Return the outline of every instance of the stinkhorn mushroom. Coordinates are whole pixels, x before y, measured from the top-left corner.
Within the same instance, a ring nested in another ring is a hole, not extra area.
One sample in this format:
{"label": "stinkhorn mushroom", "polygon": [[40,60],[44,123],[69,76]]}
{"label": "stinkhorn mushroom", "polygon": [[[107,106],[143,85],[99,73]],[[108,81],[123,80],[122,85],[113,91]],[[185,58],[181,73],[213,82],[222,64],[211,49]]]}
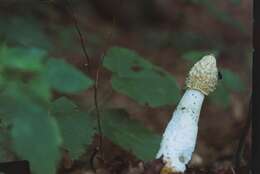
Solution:
{"label": "stinkhorn mushroom", "polygon": [[156,158],[161,158],[165,164],[161,171],[161,174],[165,174],[175,172],[183,172],[186,170],[186,166],[191,159],[196,143],[198,128],[198,122],[201,109],[204,97],[215,90],[218,80],[218,70],[216,64],[216,60],[213,54],[205,56],[199,61],[194,65],[190,71],[186,80],[186,90],[177,107],[173,114],[172,118],[168,124],[163,135],[159,150],[157,154]]}

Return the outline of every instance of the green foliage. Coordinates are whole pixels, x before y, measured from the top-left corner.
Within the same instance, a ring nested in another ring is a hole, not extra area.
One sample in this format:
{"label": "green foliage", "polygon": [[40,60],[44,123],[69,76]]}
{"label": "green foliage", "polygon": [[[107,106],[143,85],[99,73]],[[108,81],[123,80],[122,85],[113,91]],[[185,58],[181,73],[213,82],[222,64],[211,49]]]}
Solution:
{"label": "green foliage", "polygon": [[49,81],[52,88],[60,92],[69,93],[77,93],[82,92],[82,91],[87,89],[93,85],[93,81],[78,70],[69,64],[67,63],[62,59],[49,59],[47,63],[46,75],[48,80]]}
{"label": "green foliage", "polygon": [[243,92],[245,89],[244,85],[239,76],[235,73],[230,70],[222,68],[220,70],[223,79],[218,82],[219,83],[216,90],[210,96],[210,100],[217,104],[226,108],[229,106],[230,102],[230,93],[233,92]]}
{"label": "green foliage", "polygon": [[[0,88],[0,117],[1,123],[6,122],[11,128],[8,135],[11,140],[11,144],[8,148],[19,157],[30,161],[31,166],[34,173],[39,174],[47,173],[52,174],[56,173],[57,163],[60,158],[60,151],[61,143],[68,144],[68,137],[63,137],[64,135],[71,136],[76,134],[80,135],[83,142],[90,141],[91,137],[86,136],[92,133],[90,129],[92,125],[88,118],[83,112],[76,111],[72,113],[65,101],[64,107],[67,109],[62,120],[60,116],[62,113],[57,106],[62,105],[62,102],[53,106],[55,117],[49,114],[49,106],[51,98],[52,88],[62,92],[66,92],[74,95],[80,91],[88,89],[92,85],[92,81],[79,70],[64,61],[47,57],[47,53],[40,49],[32,48],[25,48],[19,47],[11,48],[1,44],[0,51],[0,75],[1,79]],[[3,141],[0,140],[0,153],[3,157]],[[56,81],[60,82],[63,87],[58,87]],[[59,78],[64,78],[68,79],[67,81],[59,80]],[[77,143],[75,136],[72,142]],[[82,134],[85,130],[89,134]],[[77,123],[78,127],[73,126]],[[77,155],[75,151],[75,156]]]}
{"label": "green foliage", "polygon": [[20,86],[14,83],[10,83],[5,90],[1,93],[0,98],[0,102],[1,106],[0,110],[0,114],[3,115],[2,119],[6,120],[10,123],[12,128],[10,134],[12,141],[11,147],[14,152],[22,159],[26,159],[30,161],[31,165],[33,171],[40,174],[47,173],[54,174],[56,169],[56,164],[60,154],[59,150],[59,146],[61,141],[56,122],[53,118],[48,115],[48,109],[40,104],[35,100],[27,95],[24,90],[21,89]]}
{"label": "green foliage", "polygon": [[[120,146],[124,149],[131,152],[135,155],[142,160],[149,160],[153,159],[159,147],[161,137],[153,133],[149,130],[136,121],[128,119],[129,116],[125,110],[119,109],[111,109],[109,110],[105,110],[102,116],[102,126],[103,132],[105,136],[116,144]],[[86,146],[90,144],[92,140],[94,133],[98,133],[94,128],[95,120],[88,114],[79,110],[78,106],[68,99],[64,97],[58,99],[52,103],[51,111],[52,115],[54,115],[58,122],[62,136],[63,141],[63,145],[69,152],[72,158],[76,159],[85,152]]]}
{"label": "green foliage", "polygon": [[51,99],[51,87],[47,79],[44,75],[40,74],[40,75],[33,78],[25,84],[23,84],[24,88],[30,95],[46,102],[49,102]]}
{"label": "green foliage", "polygon": [[13,122],[13,126],[11,133],[13,141],[13,148],[16,153],[23,159],[29,160],[32,168],[32,171],[38,174],[44,174],[48,173],[51,174],[55,174],[57,163],[60,158],[60,151],[59,147],[61,142],[60,133],[59,135],[58,128],[56,122],[53,118],[48,116],[46,111],[40,111],[35,113],[25,112],[23,116],[21,113],[14,118]]}
{"label": "green foliage", "polygon": [[154,159],[157,151],[160,145],[161,137],[147,129],[138,122],[133,120],[130,120],[128,115],[126,111],[122,109],[112,109],[104,112],[102,116],[102,124],[104,135],[111,140],[116,144],[119,145],[126,150],[131,152],[135,155],[140,159],[145,161]]}
{"label": "green foliage", "polygon": [[15,48],[7,48],[7,47],[3,45],[1,48],[0,55],[0,60],[1,66],[2,66],[9,69],[14,69],[18,71],[37,71],[42,70],[43,66],[43,60],[47,53],[40,49],[34,48],[29,49],[25,49],[21,47]]}
{"label": "green foliage", "polygon": [[229,91],[225,88],[222,81],[219,81],[216,89],[213,93],[209,95],[209,98],[213,103],[218,105],[224,108],[227,108],[229,106],[230,102],[230,95]]}
{"label": "green foliage", "polygon": [[[69,55],[73,55],[74,56],[78,54],[82,55],[82,48],[78,34],[74,26],[68,25],[70,26],[65,26],[55,25],[55,23],[52,27],[52,31],[57,35],[57,40],[58,46],[55,51],[61,54]],[[83,31],[83,37],[86,38],[86,42],[85,42],[89,56],[92,57],[98,55],[99,57],[100,48],[103,48],[105,45],[105,39],[97,33],[87,32],[87,36],[85,36]]]}
{"label": "green foliage", "polygon": [[27,47],[36,47],[43,48],[48,50],[51,49],[52,45],[44,31],[43,25],[40,25],[36,19],[31,16],[22,16],[8,17],[4,16],[0,18],[0,37],[1,37],[9,44],[16,44]]}
{"label": "green foliage", "polygon": [[[51,97],[50,93],[52,88],[60,92],[72,94],[78,93],[83,91],[87,89],[93,85],[93,81],[76,68],[61,59],[47,58],[47,53],[40,49],[32,48],[24,48],[20,47],[16,48],[8,48],[3,45],[0,49],[0,64],[1,62],[0,70],[3,72],[1,77],[1,81],[8,80],[14,80],[18,81],[24,86],[25,90],[30,90],[34,93],[29,93],[48,101]],[[28,79],[29,76],[30,78],[23,84],[24,79]]]}
{"label": "green foliage", "polygon": [[228,89],[233,91],[240,92],[246,89],[245,88],[245,87],[239,76],[233,72],[227,69],[223,69],[225,68],[221,69],[221,71],[223,75],[223,82],[226,88],[228,88]]}
{"label": "green foliage", "polygon": [[198,61],[204,56],[208,54],[214,54],[216,57],[218,53],[217,51],[201,51],[193,50],[191,51],[186,52],[182,55],[182,59],[183,58],[187,60],[192,62],[193,63],[197,62]]}
{"label": "green foliage", "polygon": [[178,86],[174,77],[160,68],[152,64],[133,51],[123,48],[118,47],[114,47],[109,49],[104,59],[103,65],[108,69],[113,72],[112,83],[112,87],[119,92],[128,96],[135,100],[141,104],[147,104],[152,107],[157,107],[169,104],[172,104],[177,102],[180,96],[180,91]]}
{"label": "green foliage", "polygon": [[70,156],[74,159],[76,159],[85,152],[86,146],[90,144],[92,140],[92,137],[95,132],[94,129],[95,121],[86,113],[78,110],[78,107],[71,101],[64,97],[63,97],[56,100],[52,103],[52,107],[51,112],[56,118],[58,122],[62,136],[63,140],[63,145],[68,151],[69,149]]}

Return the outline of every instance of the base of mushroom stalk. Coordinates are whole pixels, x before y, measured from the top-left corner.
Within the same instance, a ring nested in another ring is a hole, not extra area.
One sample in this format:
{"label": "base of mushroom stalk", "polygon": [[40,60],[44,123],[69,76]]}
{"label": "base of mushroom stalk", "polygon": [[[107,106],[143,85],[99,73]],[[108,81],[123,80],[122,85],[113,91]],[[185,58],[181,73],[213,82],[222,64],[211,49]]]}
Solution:
{"label": "base of mushroom stalk", "polygon": [[160,173],[161,174],[168,174],[177,173],[181,173],[183,172],[179,172],[174,168],[164,166],[161,170]]}

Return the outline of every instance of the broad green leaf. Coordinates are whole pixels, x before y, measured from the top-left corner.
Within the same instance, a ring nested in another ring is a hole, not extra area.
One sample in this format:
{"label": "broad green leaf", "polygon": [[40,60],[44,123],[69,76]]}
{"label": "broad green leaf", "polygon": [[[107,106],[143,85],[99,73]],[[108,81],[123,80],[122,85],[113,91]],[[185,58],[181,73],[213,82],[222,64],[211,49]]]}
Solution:
{"label": "broad green leaf", "polygon": [[56,166],[58,161],[60,157],[60,149],[61,139],[56,122],[53,118],[49,116],[47,108],[45,108],[33,100],[22,90],[16,85],[11,85],[1,94],[0,101],[1,106],[0,108],[0,112],[4,117],[12,126],[11,132],[12,144],[12,150],[22,159],[29,160],[33,171],[37,174],[46,174],[44,173],[54,174],[57,166]]}
{"label": "broad green leaf", "polygon": [[198,61],[203,57],[206,55],[210,54],[214,54],[216,57],[217,53],[216,51],[201,51],[193,50],[188,52],[187,52],[182,55],[182,59],[183,58],[190,61],[194,63]]}
{"label": "broad green leaf", "polygon": [[15,48],[2,48],[0,56],[0,61],[2,69],[3,68],[7,68],[20,71],[38,71],[42,69],[43,67],[43,60],[45,57],[46,56],[46,52],[40,49],[36,48],[24,48],[19,47]]}
{"label": "broad green leaf", "polygon": [[6,115],[7,116],[11,119],[12,119],[20,114],[18,113],[31,112],[32,109],[33,110],[37,111],[39,106],[38,105],[36,102],[32,101],[28,94],[22,89],[19,81],[12,81],[8,83],[6,87],[0,94],[0,114]]}
{"label": "broad green leaf", "polygon": [[61,139],[57,124],[55,120],[47,115],[49,113],[42,111],[37,112],[39,113],[29,113],[25,112],[14,118],[12,131],[11,132],[13,143],[13,148],[20,158],[27,160],[29,160],[33,172],[37,174],[56,174],[57,163],[60,158],[60,149]]}
{"label": "broad green leaf", "polygon": [[4,45],[2,45],[0,49],[0,87],[4,87],[10,85],[14,85],[18,86],[26,91],[28,95],[40,98],[42,100],[48,101],[51,97],[51,93],[49,83],[44,74],[44,59],[48,57],[46,57],[47,53],[43,50],[36,48],[25,48],[19,47],[13,48],[9,48]]}
{"label": "broad green leaf", "polygon": [[76,106],[73,102],[68,99],[64,97],[62,97],[53,102],[51,111],[52,113],[56,118],[62,135],[63,141],[63,145],[69,152],[72,158],[76,159],[80,157],[85,151],[86,150],[86,146],[90,144],[92,141],[92,137],[95,133],[94,129],[95,121],[86,113],[78,110]]}
{"label": "broad green leaf", "polygon": [[245,88],[245,87],[239,76],[233,72],[227,69],[221,69],[221,74],[222,72],[224,86],[228,88],[229,90],[234,91],[240,92],[244,90]]}
{"label": "broad green leaf", "polygon": [[87,89],[93,85],[93,81],[76,68],[73,66],[65,62],[64,60],[60,59],[54,59],[52,58],[48,60],[46,70],[46,75],[51,87],[60,92],[69,93],[73,94],[74,93],[78,93],[83,91]]}
{"label": "broad green leaf", "polygon": [[160,68],[154,65],[147,61],[135,52],[124,48],[116,47],[112,47],[108,52],[104,60],[104,66],[108,69],[113,72],[112,81],[112,87],[117,91],[128,96],[136,101],[141,104],[147,104],[152,107],[157,107],[170,104],[173,104],[177,102],[180,96],[180,91],[177,83],[173,76],[168,73]]}
{"label": "broad green leaf", "polygon": [[78,107],[74,102],[65,97],[61,97],[57,99],[52,103],[51,108],[53,114],[64,114],[68,113],[75,112]]}
{"label": "broad green leaf", "polygon": [[133,120],[130,120],[126,111],[121,109],[111,109],[113,110],[108,110],[103,113],[102,118],[102,126],[104,135],[109,139],[116,144],[120,146],[124,149],[131,152],[135,155],[140,159],[146,161],[154,159],[158,150],[160,146],[161,137],[147,129],[138,122]]}
{"label": "broad green leaf", "polygon": [[120,77],[138,77],[140,72],[144,70],[149,70],[154,66],[149,62],[147,61],[135,52],[130,50],[126,48],[117,47],[114,47],[110,48],[105,56],[103,64],[106,68],[115,73]]}
{"label": "broad green leaf", "polygon": [[229,106],[230,102],[230,95],[228,91],[224,86],[223,83],[219,82],[219,84],[218,84],[216,89],[213,93],[209,95],[210,100],[214,103],[218,105],[224,107],[222,108],[227,108]]}
{"label": "broad green leaf", "polygon": [[30,96],[35,97],[36,97],[47,102],[49,102],[51,98],[51,90],[50,85],[45,76],[40,75],[32,79],[24,85],[26,89],[26,90]]}
{"label": "broad green leaf", "polygon": [[145,76],[138,78],[135,79],[131,78],[121,78],[117,76],[113,76],[112,81],[112,87],[119,92],[120,92],[139,102],[141,104],[147,104],[152,107],[157,107],[169,104],[177,103],[179,98],[180,98],[179,89],[178,89],[175,81],[169,75],[165,74],[165,77],[162,78],[160,74],[156,73],[157,72],[149,71]]}
{"label": "broad green leaf", "polygon": [[44,24],[39,23],[33,16],[11,16],[13,17],[2,16],[0,19],[0,36],[2,35],[8,44],[18,44],[27,47],[38,47],[46,49],[50,49],[51,47],[51,43],[48,38],[48,36],[44,31],[44,27],[43,29]]}

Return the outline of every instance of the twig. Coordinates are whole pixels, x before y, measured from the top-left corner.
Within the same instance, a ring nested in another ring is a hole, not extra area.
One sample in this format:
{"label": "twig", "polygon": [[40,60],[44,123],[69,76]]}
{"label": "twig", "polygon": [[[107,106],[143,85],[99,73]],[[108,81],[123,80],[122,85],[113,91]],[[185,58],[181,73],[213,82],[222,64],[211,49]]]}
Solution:
{"label": "twig", "polygon": [[96,166],[94,164],[94,160],[98,152],[99,152],[97,148],[95,148],[91,154],[90,157],[90,166],[92,170],[96,173],[96,170],[94,166]]}
{"label": "twig", "polygon": [[246,137],[250,128],[252,116],[252,96],[250,97],[248,113],[246,123],[241,133],[241,134],[238,145],[237,149],[235,154],[233,164],[234,162],[235,170],[237,171],[240,165],[241,160],[241,156],[243,152],[244,148],[244,144],[245,144]]}
{"label": "twig", "polygon": [[100,151],[102,158],[102,160],[104,155],[103,152],[103,134],[101,124],[100,112],[99,108],[98,99],[98,84],[100,68],[98,66],[95,79],[94,92],[94,101],[96,112],[97,119],[98,131],[100,135],[99,138],[99,146],[98,150]]}
{"label": "twig", "polygon": [[[103,89],[106,90],[103,94],[102,99],[99,99],[99,108],[102,113],[102,111],[104,106],[110,99],[113,94],[113,91],[107,91],[109,90]],[[91,106],[88,110],[88,113],[91,113],[96,110],[96,108],[94,105],[92,108]]]}
{"label": "twig", "polygon": [[[97,146],[96,150],[101,153],[101,157],[103,160],[103,147],[102,136],[103,136],[101,124],[99,107],[98,102],[98,89],[99,71],[99,67],[98,67],[95,79],[94,92],[94,103],[96,111],[97,115],[96,113],[97,121],[98,131],[100,135],[98,147]],[[73,18],[75,28],[79,36],[82,49],[85,57],[87,61],[87,64],[84,65],[87,66],[87,69],[89,73],[90,59],[86,49],[85,41],[79,26],[78,21],[76,17],[75,13],[71,5],[70,0],[67,0],[68,7],[70,11]],[[94,153],[94,156],[91,158],[93,158],[93,160],[97,153]],[[92,165],[92,162],[91,163]]]}
{"label": "twig", "polygon": [[65,1],[67,2],[69,11],[70,11],[71,15],[73,18],[74,25],[77,32],[79,36],[80,41],[84,56],[85,56],[87,63],[84,65],[88,68],[87,69],[89,73],[90,59],[90,58],[86,48],[85,41],[84,37],[83,36],[80,28],[79,25],[78,21],[72,6],[70,0]]}
{"label": "twig", "polygon": [[[99,135],[99,144],[95,151],[97,151],[101,153],[101,159],[103,160],[103,137],[101,122],[99,106],[98,97],[98,88],[99,80],[101,65],[103,64],[103,60],[105,56],[106,52],[107,51],[103,51],[100,61],[98,65],[95,77],[94,94],[94,103],[96,112],[97,122]],[[65,1],[67,2],[68,6],[74,21],[75,28],[79,36],[81,44],[82,49],[87,62],[86,66],[88,67],[87,69],[89,72],[90,59],[86,49],[85,41],[80,29],[77,18],[71,5],[70,0]],[[91,164],[93,168],[93,160],[95,157],[97,153],[98,152],[94,152],[92,157]],[[108,37],[108,43],[110,43],[110,40],[112,36],[112,32],[111,32]],[[113,27],[115,24],[115,15],[113,18]],[[120,5],[122,2],[122,0],[120,0]]]}
{"label": "twig", "polygon": [[[104,58],[106,54],[106,51],[104,50],[102,55],[101,56],[100,63],[99,61],[98,65],[95,78],[94,93],[94,100],[96,111],[97,120],[98,130],[100,134],[99,139],[99,149],[103,160],[104,155],[103,152],[103,136],[101,123],[101,119],[99,106],[98,99],[98,89],[100,70],[102,66]],[[109,46],[112,37],[112,33],[114,33],[111,31],[108,36],[107,41],[108,39],[108,44]],[[115,15],[113,18],[113,27],[115,24]],[[106,50],[106,47],[105,48]]]}

